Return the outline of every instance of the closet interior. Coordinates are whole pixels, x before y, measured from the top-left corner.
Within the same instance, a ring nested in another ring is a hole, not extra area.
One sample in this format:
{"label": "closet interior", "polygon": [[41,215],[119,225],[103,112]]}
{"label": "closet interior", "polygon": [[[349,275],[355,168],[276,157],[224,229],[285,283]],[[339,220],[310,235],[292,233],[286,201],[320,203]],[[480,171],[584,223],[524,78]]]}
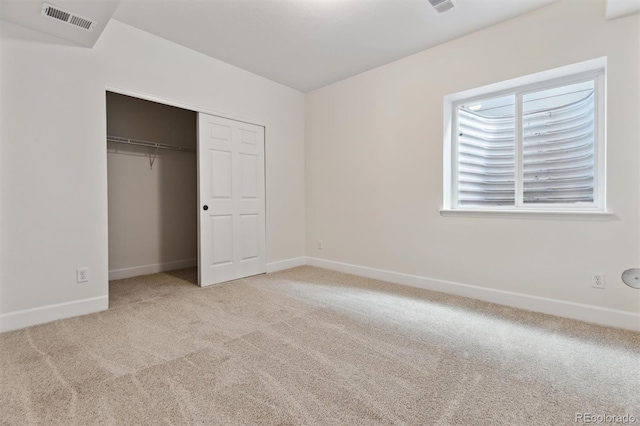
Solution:
{"label": "closet interior", "polygon": [[[106,92],[107,134],[109,281],[172,270],[197,267],[197,112],[187,110],[115,93]],[[193,284],[197,284],[197,273],[188,274]]]}

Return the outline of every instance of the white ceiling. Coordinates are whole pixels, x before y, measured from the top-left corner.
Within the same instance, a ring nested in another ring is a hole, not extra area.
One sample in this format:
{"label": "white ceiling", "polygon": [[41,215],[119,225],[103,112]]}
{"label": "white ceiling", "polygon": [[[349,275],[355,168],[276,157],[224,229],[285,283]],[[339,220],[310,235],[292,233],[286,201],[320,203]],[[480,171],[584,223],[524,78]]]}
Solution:
{"label": "white ceiling", "polygon": [[606,19],[613,19],[630,15],[636,13],[640,12],[640,0],[607,0]]}
{"label": "white ceiling", "polygon": [[[426,0],[48,0],[51,4],[97,21],[99,26],[91,33],[40,15],[43,0],[0,0],[0,18],[89,47],[93,46],[111,17],[133,26],[293,88],[306,92],[343,79],[547,5],[558,0],[453,0],[456,8],[439,16]],[[640,12],[640,0],[607,0],[607,18],[611,19]]]}
{"label": "white ceiling", "polygon": [[456,8],[439,16],[427,0],[148,0],[122,0],[113,17],[120,21],[301,91],[307,92],[522,14],[549,4],[556,0],[453,0]]}
{"label": "white ceiling", "polygon": [[92,47],[98,39],[112,16],[120,0],[47,0],[48,3],[68,11],[93,20],[97,22],[96,28],[90,32],[67,24],[52,18],[41,15],[43,0],[0,0],[0,19],[8,21],[25,27],[88,47]]}

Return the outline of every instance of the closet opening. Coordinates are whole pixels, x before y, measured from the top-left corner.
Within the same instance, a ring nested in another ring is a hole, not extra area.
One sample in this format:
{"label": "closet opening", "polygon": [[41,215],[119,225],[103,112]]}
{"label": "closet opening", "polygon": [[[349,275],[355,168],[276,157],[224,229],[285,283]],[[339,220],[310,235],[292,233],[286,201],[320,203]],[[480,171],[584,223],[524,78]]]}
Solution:
{"label": "closet opening", "polygon": [[106,92],[108,201],[108,253],[110,303],[113,307],[113,291],[117,287],[117,298],[134,297],[132,288],[127,287],[127,281],[145,286],[151,294],[163,291],[169,274],[173,283],[198,286],[198,211],[197,152],[198,116],[197,112],[111,92]]}

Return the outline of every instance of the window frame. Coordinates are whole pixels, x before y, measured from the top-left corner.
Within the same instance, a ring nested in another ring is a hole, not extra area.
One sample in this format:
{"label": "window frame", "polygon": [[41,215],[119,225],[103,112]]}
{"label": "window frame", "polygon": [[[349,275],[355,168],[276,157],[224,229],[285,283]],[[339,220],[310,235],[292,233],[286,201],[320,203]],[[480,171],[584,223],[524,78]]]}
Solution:
{"label": "window frame", "polygon": [[[467,212],[526,213],[530,216],[538,212],[542,214],[557,213],[599,214],[606,213],[606,58],[600,58],[595,60],[560,68],[446,96],[444,100],[444,171],[443,212],[453,212],[460,213]],[[522,106],[523,98],[526,94],[588,81],[594,81],[594,199],[593,203],[569,203],[525,204],[523,200],[524,190],[522,147],[524,142]],[[515,95],[515,202],[513,206],[458,206],[458,148],[459,144],[458,113],[458,106],[508,95]]]}

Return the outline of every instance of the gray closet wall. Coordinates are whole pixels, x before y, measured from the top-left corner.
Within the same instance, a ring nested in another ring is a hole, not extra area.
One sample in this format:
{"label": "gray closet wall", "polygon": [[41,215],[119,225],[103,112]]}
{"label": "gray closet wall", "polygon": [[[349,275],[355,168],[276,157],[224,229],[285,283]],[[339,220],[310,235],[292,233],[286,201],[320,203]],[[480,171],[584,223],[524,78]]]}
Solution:
{"label": "gray closet wall", "polygon": [[[159,150],[151,169],[149,156],[156,152],[152,149],[107,142],[108,174],[109,258],[110,279],[174,269],[196,264],[197,252],[197,166],[195,153],[163,150]],[[194,112],[118,94],[107,92],[107,135],[144,140],[195,149],[197,142],[197,114]]]}

